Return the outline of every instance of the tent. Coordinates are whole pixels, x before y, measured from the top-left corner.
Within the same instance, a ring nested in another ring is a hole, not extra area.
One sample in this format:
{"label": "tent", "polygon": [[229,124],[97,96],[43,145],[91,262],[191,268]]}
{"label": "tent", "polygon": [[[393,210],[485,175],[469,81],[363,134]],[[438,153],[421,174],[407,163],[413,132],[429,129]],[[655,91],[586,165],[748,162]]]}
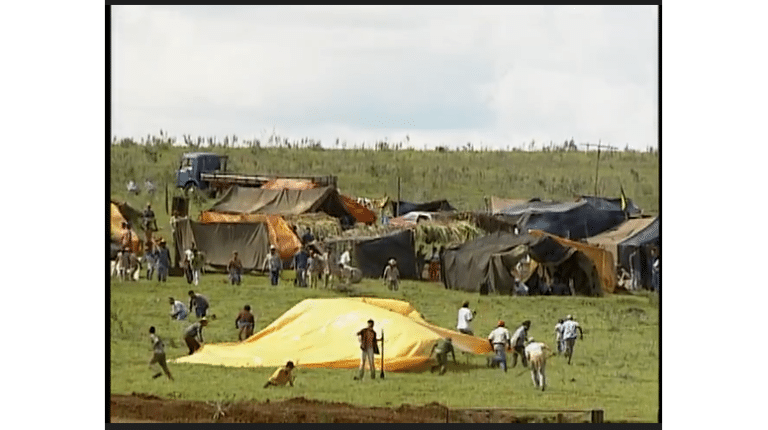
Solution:
{"label": "tent", "polygon": [[[122,226],[123,222],[129,221],[130,217],[137,217],[139,213],[131,208],[127,204],[114,201],[110,201],[110,236],[111,242],[115,242],[119,249],[122,237],[126,230]],[[135,229],[129,228],[132,234],[131,248],[134,252],[138,252],[142,249],[141,244],[141,240]],[[112,254],[116,254],[113,246],[111,246],[111,258],[115,258]],[[133,225],[139,225],[135,223],[130,223]]]}
{"label": "tent", "polygon": [[384,233],[378,236],[353,236],[339,237],[323,241],[323,248],[327,249],[333,258],[338,258],[343,246],[351,247],[352,265],[361,270],[363,276],[370,278],[380,278],[390,258],[396,259],[401,279],[420,279],[417,267],[414,243],[414,232],[410,228]]}
{"label": "tent", "polygon": [[586,255],[575,248],[563,245],[549,235],[536,236],[529,234],[516,235],[507,232],[499,231],[463,244],[449,247],[444,251],[441,261],[442,278],[446,289],[458,289],[471,292],[481,292],[484,285],[489,293],[494,292],[505,294],[511,294],[515,285],[514,272],[516,264],[528,256],[540,266],[542,270],[546,270],[562,279],[572,279],[576,293],[583,295],[602,295],[603,289],[598,272],[591,260]]}
{"label": "tent", "polygon": [[562,237],[577,239],[593,236],[615,227],[623,222],[626,217],[620,207],[616,207],[605,199],[601,200],[590,198],[572,202],[555,202],[531,201],[524,204],[506,208],[500,211],[502,215],[513,220],[523,230],[541,230]]}
{"label": "tent", "polygon": [[618,244],[642,230],[653,222],[654,218],[649,217],[647,218],[637,218],[629,219],[613,229],[608,230],[600,234],[586,239],[587,243],[603,248],[610,252],[614,259],[614,264],[618,267],[620,267],[618,255]]}
{"label": "tent", "polygon": [[194,241],[198,250],[202,251],[209,265],[219,268],[225,268],[232,256],[232,251],[238,251],[244,270],[260,269],[268,253],[270,241],[267,223],[222,223],[204,224],[184,218],[178,221],[174,237],[175,244],[180,255],[184,255],[184,251],[190,248]]}
{"label": "tent", "polygon": [[[374,329],[379,337],[384,333],[384,371],[398,371],[423,370],[429,363],[432,346],[442,337],[451,337],[455,348],[462,351],[478,354],[492,353],[488,340],[435,326],[425,321],[410,303],[398,300],[371,298],[333,298],[329,299],[307,299],[300,302],[266,327],[243,342],[233,342],[217,344],[207,344],[193,354],[175,359],[175,363],[190,363],[237,367],[278,367],[290,360],[300,367],[346,369],[358,368],[360,361],[360,349],[356,334],[361,329],[367,326],[367,319],[374,319]],[[376,356],[376,366],[380,366],[380,356]]]}
{"label": "tent", "polygon": [[631,273],[633,268],[638,280],[640,286],[647,289],[652,289],[651,258],[650,248],[655,247],[660,248],[660,222],[657,216],[650,224],[630,237],[621,242],[617,246],[617,255],[619,266]]}
{"label": "tent", "polygon": [[506,208],[521,205],[526,203],[530,200],[526,199],[507,199],[494,196],[490,196],[489,201],[487,199],[486,201],[489,207],[491,213],[498,213],[502,210]]}
{"label": "tent", "polygon": [[396,217],[404,215],[412,211],[432,212],[449,211],[454,211],[456,210],[446,199],[422,203],[414,203],[403,201],[390,201],[393,215]]}

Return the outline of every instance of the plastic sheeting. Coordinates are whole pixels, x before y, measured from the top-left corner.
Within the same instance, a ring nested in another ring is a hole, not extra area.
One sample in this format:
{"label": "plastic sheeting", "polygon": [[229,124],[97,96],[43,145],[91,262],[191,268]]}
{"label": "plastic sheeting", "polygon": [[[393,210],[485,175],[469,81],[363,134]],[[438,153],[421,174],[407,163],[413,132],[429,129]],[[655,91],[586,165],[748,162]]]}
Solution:
{"label": "plastic sheeting", "polygon": [[[179,363],[190,363],[237,367],[278,367],[291,360],[299,367],[349,369],[357,368],[360,364],[361,352],[356,333],[367,325],[367,320],[374,319],[374,329],[379,337],[384,333],[384,371],[404,371],[424,369],[429,362],[432,347],[440,338],[451,337],[455,348],[469,353],[484,354],[492,352],[487,339],[468,335],[433,325],[425,321],[410,303],[398,300],[370,298],[335,298],[331,299],[308,299],[299,303],[262,330],[244,341],[205,345],[195,353],[172,361]],[[377,370],[381,364],[381,355],[376,355]]]}
{"label": "plastic sheeting", "polygon": [[207,263],[212,266],[226,267],[232,256],[232,251],[238,251],[244,269],[248,270],[261,268],[269,250],[269,235],[267,223],[219,223],[209,224],[199,223],[185,218],[178,221],[174,239],[179,255],[184,255],[184,251],[190,248],[194,241],[198,250],[203,251]]}
{"label": "plastic sheeting", "polygon": [[[110,232],[111,240],[120,243],[123,235],[127,230],[122,227],[122,223],[127,221],[125,217],[122,214],[118,206],[115,202],[111,202],[110,205],[111,210],[110,221]],[[131,233],[132,233],[131,248],[134,252],[138,252],[142,249],[139,236],[134,229],[130,229]]]}

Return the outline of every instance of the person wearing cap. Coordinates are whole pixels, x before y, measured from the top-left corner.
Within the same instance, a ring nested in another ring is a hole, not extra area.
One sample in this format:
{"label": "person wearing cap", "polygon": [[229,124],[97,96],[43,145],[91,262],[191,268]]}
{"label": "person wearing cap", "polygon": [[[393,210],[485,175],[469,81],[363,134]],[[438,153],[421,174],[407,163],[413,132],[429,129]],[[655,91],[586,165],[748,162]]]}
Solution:
{"label": "person wearing cap", "polygon": [[[164,350],[164,342],[156,335],[156,331],[154,326],[149,327],[150,339],[153,349],[153,355],[149,362],[149,366],[151,369],[153,364],[158,364],[169,380],[174,380],[167,366],[166,357]],[[162,372],[155,373],[152,378],[155,379],[162,376]]]}
{"label": "person wearing cap", "polygon": [[364,373],[366,361],[368,361],[371,373],[371,378],[375,380],[375,364],[374,355],[379,354],[378,341],[383,340],[383,338],[378,340],[374,327],[374,321],[370,318],[367,322],[367,327],[360,330],[357,334],[358,339],[362,352],[361,361],[358,374],[353,378],[356,380],[362,380]]}
{"label": "person wearing cap", "polygon": [[229,274],[229,280],[232,285],[240,285],[241,281],[242,268],[243,268],[241,260],[239,258],[237,251],[233,251],[232,257],[227,266],[227,270]]}
{"label": "person wearing cap", "polygon": [[506,350],[510,347],[510,341],[511,337],[509,332],[505,325],[505,321],[501,320],[497,323],[497,327],[489,334],[488,339],[491,346],[494,350],[495,356],[489,360],[489,366],[495,366],[496,363],[500,363],[503,371],[507,372]]}
{"label": "person wearing cap", "polygon": [[388,262],[388,264],[385,268],[383,275],[384,280],[389,290],[396,291],[399,289],[399,272],[395,258],[391,258]]}
{"label": "person wearing cap", "polygon": [[524,351],[526,359],[530,364],[531,376],[535,387],[537,388],[541,387],[541,390],[544,391],[546,386],[546,381],[545,370],[547,355],[552,352],[547,345],[541,342],[536,342],[533,337],[530,337]]}
{"label": "person wearing cap", "polygon": [[295,378],[292,372],[295,367],[293,361],[288,361],[285,366],[278,368],[272,375],[262,388],[266,388],[265,389],[271,386],[283,386],[289,384],[292,388]]}
{"label": "person wearing cap", "polygon": [[158,277],[158,281],[165,282],[167,281],[168,274],[171,262],[170,252],[166,246],[166,240],[161,238],[159,242],[159,248],[157,249],[155,265],[156,264]]}
{"label": "person wearing cap", "polygon": [[457,330],[462,333],[470,335],[474,335],[469,323],[473,320],[474,316],[476,315],[476,311],[470,310],[468,301],[465,301],[460,309],[459,308],[458,315]]}
{"label": "person wearing cap", "polygon": [[255,324],[255,318],[251,311],[250,305],[246,304],[243,309],[236,318],[236,326],[239,330],[238,339],[241,341],[246,339],[253,335],[253,332]]}
{"label": "person wearing cap", "polygon": [[565,348],[565,354],[568,358],[568,364],[570,365],[577,336],[576,331],[578,330],[579,334],[579,338],[583,340],[583,332],[578,322],[573,319],[572,315],[568,315],[563,324],[563,341]]}
{"label": "person wearing cap", "polygon": [[169,304],[171,305],[170,318],[177,320],[183,320],[187,318],[188,312],[187,308],[184,303],[169,296]]}
{"label": "person wearing cap", "polygon": [[186,328],[184,332],[184,340],[189,349],[189,355],[191,355],[196,351],[201,348],[201,345],[204,341],[202,331],[203,333],[203,328],[207,326],[208,322],[206,318],[202,317],[199,321],[194,323]]}
{"label": "person wearing cap", "polygon": [[433,345],[430,355],[434,353],[437,360],[437,364],[431,367],[430,371],[433,373],[439,368],[440,370],[439,374],[442,375],[446,372],[447,368],[448,352],[452,355],[454,364],[456,364],[455,350],[452,343],[452,339],[448,337],[449,338],[441,339]]}
{"label": "person wearing cap", "polygon": [[268,270],[270,274],[270,279],[271,285],[276,286],[278,285],[279,275],[282,268],[282,261],[274,245],[270,245],[269,254],[265,260],[262,270],[264,271]]}
{"label": "person wearing cap", "polygon": [[527,367],[527,360],[525,354],[525,342],[527,338],[527,333],[530,328],[531,322],[530,320],[526,320],[516,329],[511,339],[510,343],[512,347],[512,367],[516,367],[518,354],[521,358],[521,364],[525,367]]}
{"label": "person wearing cap", "polygon": [[196,294],[193,290],[189,290],[188,294],[190,298],[189,307],[190,310],[194,310],[196,317],[201,318],[206,316],[207,309],[209,308],[209,302],[207,297],[201,294]]}

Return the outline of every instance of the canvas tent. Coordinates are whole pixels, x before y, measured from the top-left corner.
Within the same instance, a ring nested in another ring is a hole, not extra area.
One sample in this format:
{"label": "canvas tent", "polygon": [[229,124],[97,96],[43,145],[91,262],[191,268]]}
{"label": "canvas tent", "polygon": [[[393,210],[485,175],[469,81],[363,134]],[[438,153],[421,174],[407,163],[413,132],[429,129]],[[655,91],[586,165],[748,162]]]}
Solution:
{"label": "canvas tent", "polygon": [[232,251],[238,251],[244,270],[260,269],[268,253],[270,244],[268,227],[266,223],[218,223],[208,224],[196,222],[185,218],[179,220],[177,224],[174,239],[179,255],[184,255],[184,251],[190,248],[194,241],[198,250],[203,251],[207,263],[214,267],[225,268],[232,256]]}
{"label": "canvas tent", "polygon": [[392,212],[395,217],[401,216],[413,211],[431,212],[450,211],[454,211],[456,210],[446,199],[422,203],[415,203],[403,201],[390,201]]}
{"label": "canvas tent", "polygon": [[601,200],[589,198],[573,202],[555,202],[531,201],[524,204],[503,209],[499,213],[519,226],[523,230],[541,230],[562,237],[573,239],[579,239],[597,235],[622,223],[626,219],[625,214],[620,207],[615,207],[606,199]]}
{"label": "canvas tent", "polygon": [[598,273],[592,262],[586,255],[575,248],[563,245],[553,238],[547,235],[536,237],[529,234],[516,235],[506,232],[498,231],[466,243],[448,248],[444,251],[441,261],[442,278],[446,288],[480,293],[482,284],[486,284],[489,293],[511,294],[515,285],[515,279],[512,273],[516,265],[527,255],[541,266],[542,270],[546,269],[564,279],[572,279],[577,294],[586,295],[603,295],[603,290]]}
{"label": "canvas tent", "polygon": [[651,258],[650,250],[653,246],[660,248],[660,222],[657,216],[650,224],[630,237],[619,243],[617,247],[619,266],[624,268],[631,273],[633,268],[636,277],[639,273],[638,279],[641,288],[652,289]]}
{"label": "canvas tent", "polygon": [[[370,298],[335,298],[331,299],[307,299],[297,304],[265,328],[244,341],[216,344],[207,344],[193,354],[172,360],[177,363],[190,363],[237,367],[278,367],[290,360],[302,367],[317,368],[350,369],[358,368],[360,361],[360,349],[356,334],[361,329],[367,326],[367,319],[373,319],[378,338],[384,331],[384,370],[390,372],[416,370],[422,370],[429,364],[432,347],[439,339],[450,336],[457,350],[478,354],[485,354],[492,351],[487,339],[464,334],[433,325],[425,321],[410,303],[398,300]],[[376,356],[376,366],[380,366],[380,356]]]}
{"label": "canvas tent", "polygon": [[491,213],[498,213],[502,210],[506,208],[521,205],[526,203],[530,200],[526,199],[508,199],[495,196],[491,196],[486,202]]}
{"label": "canvas tent", "polygon": [[310,212],[323,212],[338,218],[354,219],[346,209],[336,189],[330,186],[313,188],[300,190],[296,189],[267,189],[248,187],[232,186],[210,210],[214,212],[237,214],[253,214],[257,213],[277,215],[297,215]]}
{"label": "canvas tent", "polygon": [[414,231],[409,229],[402,229],[383,233],[377,236],[357,236],[337,237],[323,241],[322,247],[329,251],[333,258],[337,258],[343,246],[347,246],[351,248],[352,265],[360,270],[365,278],[381,278],[390,258],[396,259],[401,279],[419,279],[417,268],[414,244]]}
{"label": "canvas tent", "polygon": [[610,252],[614,259],[614,263],[618,268],[620,265],[618,255],[618,244],[639,232],[649,225],[654,222],[654,218],[649,217],[645,218],[637,218],[629,219],[613,229],[608,230],[600,234],[586,239],[587,243],[603,248]]}

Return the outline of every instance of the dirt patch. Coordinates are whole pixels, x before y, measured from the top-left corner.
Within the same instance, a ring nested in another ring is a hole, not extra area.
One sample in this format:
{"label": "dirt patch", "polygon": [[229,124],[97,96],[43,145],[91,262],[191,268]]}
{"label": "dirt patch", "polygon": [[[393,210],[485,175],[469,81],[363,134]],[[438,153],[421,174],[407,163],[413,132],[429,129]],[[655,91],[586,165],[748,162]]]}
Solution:
{"label": "dirt patch", "polygon": [[[277,402],[249,402],[223,403],[165,399],[152,395],[133,393],[129,395],[112,394],[110,404],[110,422],[206,423],[216,422],[227,423],[373,423],[377,422],[396,423],[425,423],[436,422],[477,423],[500,422],[513,423],[536,422],[555,422],[555,413],[548,417],[540,415],[515,415],[506,411],[480,412],[476,411],[450,410],[437,402],[419,406],[405,404],[395,408],[373,407],[362,407],[345,403],[317,401],[301,397]],[[569,422],[585,422],[580,418],[574,419],[568,418]]]}

